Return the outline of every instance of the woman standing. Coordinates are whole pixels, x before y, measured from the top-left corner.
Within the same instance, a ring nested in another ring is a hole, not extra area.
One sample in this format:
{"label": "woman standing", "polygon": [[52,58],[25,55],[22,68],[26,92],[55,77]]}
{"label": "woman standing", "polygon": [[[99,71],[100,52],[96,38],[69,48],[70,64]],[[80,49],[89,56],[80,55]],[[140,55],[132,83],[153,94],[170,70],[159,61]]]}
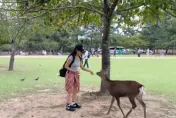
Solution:
{"label": "woman standing", "polygon": [[[66,83],[65,81],[65,86],[67,93],[67,101],[66,110],[73,111],[75,111],[75,108],[81,108],[81,106],[76,103],[77,97],[77,93],[79,92],[80,88],[80,68],[85,71],[90,72],[91,75],[95,74],[90,70],[84,67],[83,68],[82,59],[82,54],[85,52],[82,45],[81,44],[77,44],[79,45],[76,45],[74,50],[73,51],[69,56],[66,62],[65,67],[67,69],[66,78],[65,76]],[[74,61],[70,67],[70,65],[73,60],[74,60]]]}

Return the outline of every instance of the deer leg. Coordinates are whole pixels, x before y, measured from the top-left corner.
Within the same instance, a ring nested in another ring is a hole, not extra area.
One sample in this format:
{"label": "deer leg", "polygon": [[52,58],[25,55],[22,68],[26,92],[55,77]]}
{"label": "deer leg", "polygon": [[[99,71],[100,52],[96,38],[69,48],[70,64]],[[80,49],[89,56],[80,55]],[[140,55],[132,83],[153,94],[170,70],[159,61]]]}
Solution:
{"label": "deer leg", "polygon": [[120,99],[121,98],[117,97],[116,96],[117,104],[122,113],[124,118],[125,118],[125,115],[122,109],[121,108],[120,103]]}
{"label": "deer leg", "polygon": [[146,105],[143,101],[142,97],[142,93],[140,96],[139,94],[136,98],[142,106],[144,111],[144,118],[146,118]]}
{"label": "deer leg", "polygon": [[112,97],[111,103],[109,109],[107,113],[107,116],[109,114],[112,106],[115,100],[115,97]]}
{"label": "deer leg", "polygon": [[135,102],[135,101],[134,97],[129,97],[129,101],[131,102],[132,106],[132,107],[128,112],[125,118],[127,118],[132,111],[133,108],[134,110],[137,106]]}

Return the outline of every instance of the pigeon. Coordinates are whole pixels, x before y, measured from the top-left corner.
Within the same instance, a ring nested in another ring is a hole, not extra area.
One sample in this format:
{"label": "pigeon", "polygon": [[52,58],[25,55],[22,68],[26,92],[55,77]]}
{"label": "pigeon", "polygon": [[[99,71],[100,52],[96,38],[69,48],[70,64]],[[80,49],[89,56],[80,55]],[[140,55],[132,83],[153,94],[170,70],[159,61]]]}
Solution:
{"label": "pigeon", "polygon": [[25,79],[25,76],[24,78],[19,79],[22,81],[26,80]]}
{"label": "pigeon", "polygon": [[33,80],[38,80],[40,78],[38,77],[35,79]]}

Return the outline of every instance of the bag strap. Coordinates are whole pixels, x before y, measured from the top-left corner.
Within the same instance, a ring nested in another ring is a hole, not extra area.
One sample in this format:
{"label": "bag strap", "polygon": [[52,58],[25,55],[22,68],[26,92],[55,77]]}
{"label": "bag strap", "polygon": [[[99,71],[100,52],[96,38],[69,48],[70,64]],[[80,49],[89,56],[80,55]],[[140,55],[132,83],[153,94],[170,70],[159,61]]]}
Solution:
{"label": "bag strap", "polygon": [[63,68],[66,68],[64,67],[69,57],[72,56],[73,58],[72,62],[71,62],[69,66],[70,68],[73,63],[74,63],[75,57],[76,56],[70,55],[69,55],[66,60],[64,64],[63,63]]}
{"label": "bag strap", "polygon": [[70,68],[71,66],[74,62],[75,58],[76,57],[72,55],[73,59],[69,66]]}

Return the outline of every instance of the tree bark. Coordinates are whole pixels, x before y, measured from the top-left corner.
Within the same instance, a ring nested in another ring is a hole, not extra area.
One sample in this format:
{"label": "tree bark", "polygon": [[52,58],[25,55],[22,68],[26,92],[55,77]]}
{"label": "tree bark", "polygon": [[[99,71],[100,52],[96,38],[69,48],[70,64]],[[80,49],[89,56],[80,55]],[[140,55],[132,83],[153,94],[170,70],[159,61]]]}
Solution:
{"label": "tree bark", "polygon": [[[102,52],[102,69],[104,70],[108,70],[108,76],[110,79],[110,59],[109,44],[109,40],[105,40],[108,39],[109,35],[108,30],[108,28],[103,29],[106,30],[102,39],[102,46],[101,44]],[[101,87],[100,92],[102,93],[106,93],[107,91],[107,90],[104,85],[103,81],[101,81]]]}
{"label": "tree bark", "polygon": [[63,46],[61,46],[60,53],[63,54]]}
{"label": "tree bark", "polygon": [[12,41],[11,45],[12,43],[11,52],[10,60],[9,69],[7,70],[12,71],[14,70],[14,66],[15,54],[15,47],[14,40],[12,40]]}
{"label": "tree bark", "polygon": [[[110,41],[109,37],[110,27],[111,21],[113,14],[115,8],[118,2],[118,0],[115,0],[111,7],[109,6],[110,4],[109,5],[109,0],[104,0],[104,9],[103,24],[103,34],[101,47],[102,49],[102,68],[103,70],[107,70],[108,72],[108,76],[110,79],[110,54],[109,47]],[[106,94],[107,92],[107,90],[104,85],[103,81],[101,81],[100,93]]]}

